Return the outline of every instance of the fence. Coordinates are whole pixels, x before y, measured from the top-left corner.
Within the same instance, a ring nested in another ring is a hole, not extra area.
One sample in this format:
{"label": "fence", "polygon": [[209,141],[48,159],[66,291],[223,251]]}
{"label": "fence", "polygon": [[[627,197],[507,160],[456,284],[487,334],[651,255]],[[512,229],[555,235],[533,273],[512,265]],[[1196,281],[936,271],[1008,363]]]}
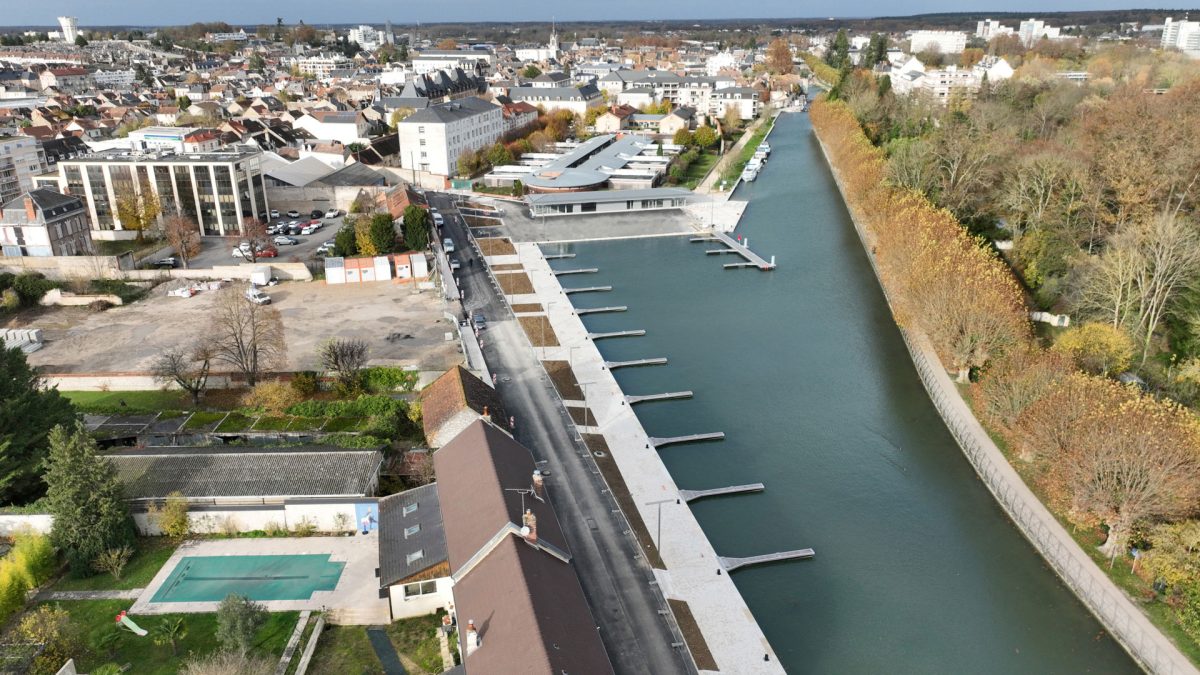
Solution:
{"label": "fence", "polygon": [[[1136,661],[1149,672],[1167,675],[1181,675],[1200,672],[1083,550],[1025,483],[990,437],[962,398],[926,336],[900,327],[900,332],[923,384],[946,426],[990,492],[1022,533],[1074,593]],[[851,208],[850,216],[886,298],[888,292],[879,273],[870,237]],[[844,201],[845,195],[840,176],[831,161],[823,141],[817,137]]]}

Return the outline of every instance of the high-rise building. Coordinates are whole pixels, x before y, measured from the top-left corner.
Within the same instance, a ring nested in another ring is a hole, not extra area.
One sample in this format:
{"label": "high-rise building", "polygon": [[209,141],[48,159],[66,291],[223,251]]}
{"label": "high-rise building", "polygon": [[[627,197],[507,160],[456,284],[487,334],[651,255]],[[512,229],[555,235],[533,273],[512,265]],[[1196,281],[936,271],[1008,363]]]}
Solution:
{"label": "high-rise building", "polygon": [[6,203],[23,193],[33,189],[33,177],[45,171],[46,167],[40,154],[37,139],[27,136],[0,136],[0,204]]}
{"label": "high-rise building", "polygon": [[960,54],[966,47],[967,36],[965,32],[957,31],[923,30],[913,32],[910,41],[910,52],[915,54],[924,51],[933,49],[942,54],[953,55]]}
{"label": "high-rise building", "polygon": [[1190,21],[1186,19],[1180,21],[1175,21],[1171,18],[1166,18],[1160,46],[1164,49],[1177,49],[1190,52],[1195,51],[1200,51],[1200,21]]}
{"label": "high-rise building", "polygon": [[84,199],[95,238],[120,239],[124,229],[117,212],[118,199],[123,195],[138,194],[147,189],[154,193],[160,203],[161,219],[177,214],[193,219],[203,236],[233,236],[241,233],[243,219],[259,217],[269,211],[263,180],[260,151],[256,148],[238,146],[218,151],[182,154],[165,151],[151,152],[108,151],[60,161],[58,165],[60,183],[68,193]]}
{"label": "high-rise building", "polygon": [[1031,47],[1044,38],[1053,40],[1060,38],[1060,29],[1056,27],[1047,26],[1044,21],[1031,18],[1021,22],[1019,26],[1018,33],[1021,42],[1026,48]]}
{"label": "high-rise building", "polygon": [[64,41],[73,44],[79,35],[78,26],[78,21],[76,17],[61,16],[57,18],[62,31]]}
{"label": "high-rise building", "polygon": [[1001,25],[999,21],[990,19],[977,22],[975,37],[985,40],[989,40],[1002,35],[1009,35],[1015,32],[1011,27]]}

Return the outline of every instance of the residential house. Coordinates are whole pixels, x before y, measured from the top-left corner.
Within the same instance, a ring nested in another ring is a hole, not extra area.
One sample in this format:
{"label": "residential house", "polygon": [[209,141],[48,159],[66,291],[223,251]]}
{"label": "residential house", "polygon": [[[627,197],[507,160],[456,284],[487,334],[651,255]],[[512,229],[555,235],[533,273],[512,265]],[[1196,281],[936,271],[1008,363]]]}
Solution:
{"label": "residential house", "polygon": [[507,419],[500,398],[493,388],[461,366],[455,366],[421,391],[422,422],[426,440],[432,449],[440,447],[480,418],[496,420],[503,427],[507,427]]}
{"label": "residential house", "polygon": [[0,206],[0,248],[5,256],[28,256],[33,257],[93,255],[94,249],[88,224],[87,213],[82,202],[79,198],[45,189],[34,189],[19,196]]}
{"label": "residential house", "polygon": [[388,595],[392,620],[430,614],[440,609],[449,610],[453,607],[452,586],[437,485],[434,483],[382,498],[378,502],[379,532],[379,587]]}
{"label": "residential house", "polygon": [[312,111],[302,115],[293,122],[292,126],[299,129],[304,129],[317,139],[333,141],[346,145],[363,141],[368,137],[370,130],[370,124],[360,111]]}
{"label": "residential house", "polygon": [[548,111],[565,109],[577,114],[584,114],[588,107],[602,103],[603,97],[595,85],[588,84],[577,87],[513,87],[509,89],[508,95],[512,102],[525,102]]}
{"label": "residential house", "polygon": [[448,176],[457,173],[457,161],[461,155],[491,145],[501,138],[504,133],[503,113],[500,107],[478,98],[465,98],[420,109],[397,124],[401,153],[401,166],[406,169],[425,171],[437,175]]}

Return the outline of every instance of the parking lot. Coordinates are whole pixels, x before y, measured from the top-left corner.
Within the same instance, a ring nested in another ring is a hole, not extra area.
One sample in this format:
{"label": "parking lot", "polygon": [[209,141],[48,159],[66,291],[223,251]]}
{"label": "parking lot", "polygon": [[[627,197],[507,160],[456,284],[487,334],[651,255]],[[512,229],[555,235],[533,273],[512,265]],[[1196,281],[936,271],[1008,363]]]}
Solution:
{"label": "parking lot", "polygon": [[[440,371],[462,361],[457,341],[446,342],[445,333],[453,329],[443,315],[443,302],[436,291],[415,292],[410,285],[387,282],[335,285],[319,282],[289,282],[264,289],[283,316],[287,346],[287,370],[317,369],[317,348],[329,338],[358,338],[368,343],[371,364],[414,366],[423,371]],[[49,373],[116,372],[146,373],[156,356],[172,347],[185,345],[206,334],[216,293],[204,291],[191,298],[169,297],[166,291],[187,284],[181,280],[155,286],[148,297],[133,304],[94,314],[85,308],[46,308],[20,327],[42,328],[46,346],[29,355],[29,362]],[[228,366],[219,363],[214,370],[228,370]]]}
{"label": "parking lot", "polygon": [[[278,260],[288,262],[304,262],[314,257],[316,251],[322,243],[333,239],[337,231],[343,226],[344,214],[332,219],[321,218],[322,228],[310,235],[287,235],[299,242],[295,245],[276,245]],[[189,263],[192,268],[205,268],[221,265],[238,264],[247,261],[243,258],[233,256],[232,252],[244,239],[237,237],[205,237],[202,241],[203,251]],[[293,221],[305,224],[312,220],[307,213],[302,213],[300,218],[283,217],[279,219],[272,220],[270,224],[289,223]],[[262,262],[270,262],[271,259],[264,258]]]}

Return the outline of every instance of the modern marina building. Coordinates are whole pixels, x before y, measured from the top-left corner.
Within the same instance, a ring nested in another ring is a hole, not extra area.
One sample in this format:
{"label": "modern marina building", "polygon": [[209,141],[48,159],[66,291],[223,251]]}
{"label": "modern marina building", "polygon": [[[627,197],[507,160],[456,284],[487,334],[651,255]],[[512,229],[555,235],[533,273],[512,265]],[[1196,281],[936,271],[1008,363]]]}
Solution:
{"label": "modern marina building", "polygon": [[530,192],[570,192],[609,189],[642,189],[654,187],[666,171],[672,157],[680,149],[672,145],[663,145],[661,155],[657,144],[640,136],[632,135],[600,134],[580,143],[561,143],[557,146],[564,151],[556,153],[528,153],[522,156],[519,164],[497,167],[484,177],[485,184],[494,187],[512,186],[518,179]]}

